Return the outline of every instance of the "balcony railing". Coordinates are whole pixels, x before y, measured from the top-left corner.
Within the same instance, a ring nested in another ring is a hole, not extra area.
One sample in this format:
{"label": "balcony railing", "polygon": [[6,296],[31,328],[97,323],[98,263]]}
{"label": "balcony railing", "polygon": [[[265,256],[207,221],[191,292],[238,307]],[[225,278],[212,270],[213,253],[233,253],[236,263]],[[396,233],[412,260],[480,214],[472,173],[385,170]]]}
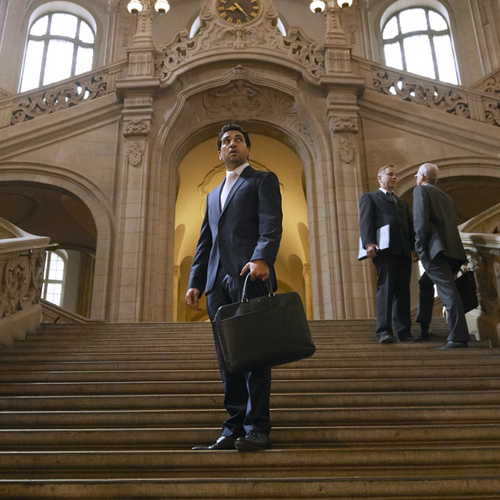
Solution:
{"label": "balcony railing", "polygon": [[366,88],[402,101],[409,102],[461,117],[478,121],[494,126],[500,127],[500,96],[495,92],[490,92],[483,88],[479,90],[467,89],[460,86],[448,84],[384,66],[359,58],[354,58],[357,63],[358,71],[366,80]]}

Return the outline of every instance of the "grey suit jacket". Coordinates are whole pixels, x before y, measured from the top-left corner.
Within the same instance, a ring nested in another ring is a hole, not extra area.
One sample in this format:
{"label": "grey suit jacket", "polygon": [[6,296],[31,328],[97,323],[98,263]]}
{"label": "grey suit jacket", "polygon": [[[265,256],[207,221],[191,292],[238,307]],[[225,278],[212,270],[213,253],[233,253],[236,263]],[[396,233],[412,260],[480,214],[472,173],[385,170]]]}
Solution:
{"label": "grey suit jacket", "polygon": [[445,256],[459,264],[463,263],[467,260],[463,245],[459,234],[454,203],[450,197],[439,188],[433,185],[428,184],[416,186],[413,193],[413,205],[414,225],[416,236],[415,246],[423,263],[429,262],[441,251]]}

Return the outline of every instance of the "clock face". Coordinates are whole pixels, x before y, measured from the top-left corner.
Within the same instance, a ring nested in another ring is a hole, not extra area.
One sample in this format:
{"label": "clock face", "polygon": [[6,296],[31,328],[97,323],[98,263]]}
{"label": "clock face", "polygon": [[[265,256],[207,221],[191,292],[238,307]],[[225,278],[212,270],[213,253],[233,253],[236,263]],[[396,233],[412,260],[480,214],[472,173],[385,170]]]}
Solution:
{"label": "clock face", "polygon": [[259,15],[261,7],[259,0],[218,0],[217,5],[217,15],[223,20],[231,24],[240,25],[253,21]]}

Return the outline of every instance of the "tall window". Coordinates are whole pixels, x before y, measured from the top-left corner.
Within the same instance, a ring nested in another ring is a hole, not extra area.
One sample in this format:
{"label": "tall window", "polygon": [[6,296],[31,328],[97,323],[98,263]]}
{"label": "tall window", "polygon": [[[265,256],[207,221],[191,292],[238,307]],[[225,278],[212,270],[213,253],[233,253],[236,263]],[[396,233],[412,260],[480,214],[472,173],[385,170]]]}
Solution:
{"label": "tall window", "polygon": [[95,35],[88,23],[78,16],[72,14],[59,12],[45,15],[37,20],[31,27],[29,34],[21,86],[21,92],[26,91],[91,70],[93,61]]}
{"label": "tall window", "polygon": [[42,298],[56,305],[61,306],[63,297],[64,287],[63,287],[65,278],[67,263],[67,252],[59,250],[57,251],[47,251],[43,280],[42,293]]}
{"label": "tall window", "polygon": [[388,20],[382,31],[386,64],[392,67],[427,77],[458,85],[458,78],[450,31],[447,21],[440,13],[428,8],[410,8],[397,13]]}

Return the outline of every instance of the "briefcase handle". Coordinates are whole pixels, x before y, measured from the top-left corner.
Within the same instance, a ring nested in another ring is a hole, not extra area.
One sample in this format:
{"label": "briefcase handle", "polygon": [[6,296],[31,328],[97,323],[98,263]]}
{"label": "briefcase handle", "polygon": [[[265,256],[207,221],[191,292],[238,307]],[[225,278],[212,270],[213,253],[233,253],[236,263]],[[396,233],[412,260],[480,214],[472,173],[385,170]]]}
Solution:
{"label": "briefcase handle", "polygon": [[[248,302],[249,300],[247,297],[247,283],[250,277],[250,271],[246,276],[242,293],[241,302]],[[268,278],[266,281],[268,285],[268,294],[270,297],[275,296],[275,294],[272,289],[271,280]]]}

